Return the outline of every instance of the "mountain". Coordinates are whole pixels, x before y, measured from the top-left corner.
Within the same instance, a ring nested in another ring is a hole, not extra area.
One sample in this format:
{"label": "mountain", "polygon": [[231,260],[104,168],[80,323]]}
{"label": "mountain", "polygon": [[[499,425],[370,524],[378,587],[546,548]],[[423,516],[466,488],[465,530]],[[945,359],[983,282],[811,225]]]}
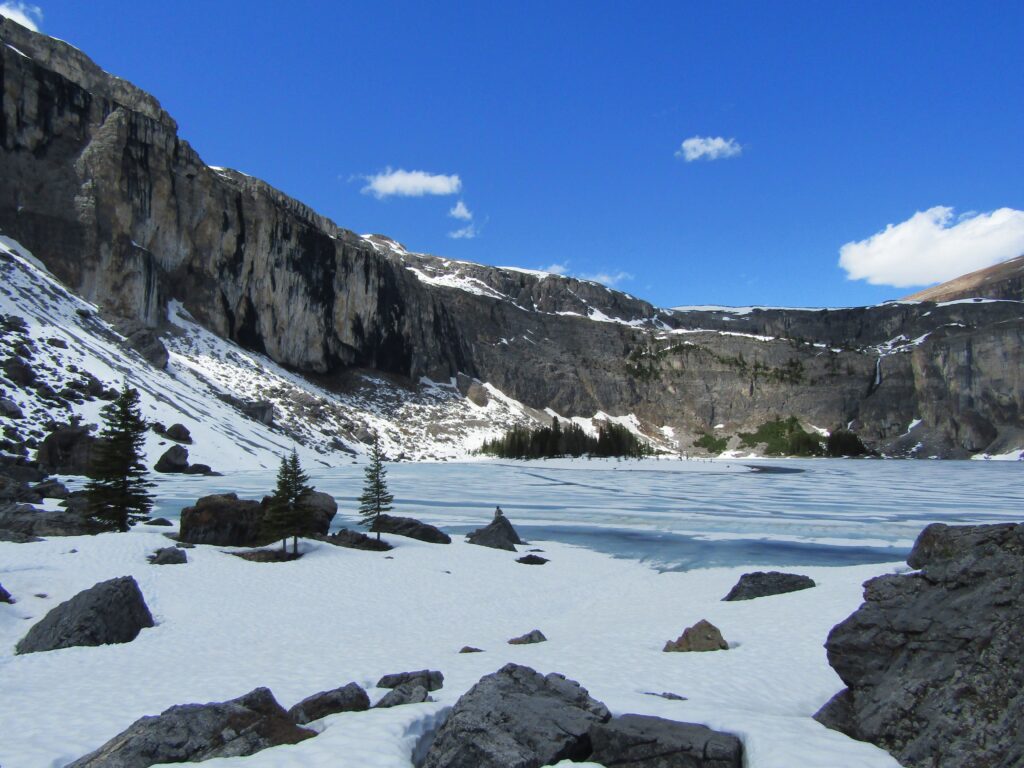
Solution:
{"label": "mountain", "polygon": [[[1021,301],[901,303],[850,309],[663,309],[593,282],[519,269],[489,267],[412,252],[384,235],[356,235],[252,176],[207,165],[177,133],[177,125],[152,96],[100,69],[80,50],[2,19],[0,25],[3,109],[0,115],[0,229],[76,295],[95,305],[110,331],[159,366],[168,351],[174,376],[190,354],[180,346],[182,324],[229,363],[203,372],[224,387],[230,379],[251,401],[278,394],[274,408],[290,414],[289,436],[322,451],[360,450],[372,428],[389,432],[390,450],[414,457],[459,455],[509,422],[573,416],[591,427],[595,419],[616,418],[669,451],[695,452],[694,439],[711,432],[737,447],[739,435],[777,417],[796,416],[807,428],[854,428],[871,447],[893,455],[966,456],[979,452],[1004,453],[1024,444]],[[445,406],[433,415],[424,405],[418,421],[402,414],[443,390]],[[320,405],[304,410],[289,403],[310,397]],[[325,409],[340,414],[322,434]],[[503,402],[501,413],[478,411]]]}
{"label": "mountain", "polygon": [[964,275],[936,286],[931,287],[906,297],[906,301],[926,301],[943,302],[976,297],[1011,300],[1024,300],[1024,254],[999,264]]}

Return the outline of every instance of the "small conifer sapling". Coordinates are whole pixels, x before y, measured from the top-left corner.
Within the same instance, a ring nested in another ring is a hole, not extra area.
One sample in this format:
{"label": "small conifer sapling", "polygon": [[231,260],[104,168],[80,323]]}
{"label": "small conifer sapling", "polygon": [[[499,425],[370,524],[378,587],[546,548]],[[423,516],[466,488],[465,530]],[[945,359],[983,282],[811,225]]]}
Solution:
{"label": "small conifer sapling", "polygon": [[[370,463],[366,466],[363,490],[359,500],[359,512],[364,526],[373,531],[380,515],[392,511],[393,495],[388,492],[383,451],[380,444],[379,437],[375,435],[370,448],[369,457]],[[377,530],[377,540],[380,540],[380,532]]]}
{"label": "small conifer sapling", "polygon": [[308,483],[309,478],[301,466],[296,452],[294,448],[290,456],[282,457],[277,477],[276,488],[269,501],[262,523],[263,532],[270,538],[280,538],[282,542],[282,551],[287,551],[287,538],[292,536],[293,542],[292,554],[297,556],[297,541],[298,537],[309,533],[312,528],[314,510],[308,502],[313,489]]}

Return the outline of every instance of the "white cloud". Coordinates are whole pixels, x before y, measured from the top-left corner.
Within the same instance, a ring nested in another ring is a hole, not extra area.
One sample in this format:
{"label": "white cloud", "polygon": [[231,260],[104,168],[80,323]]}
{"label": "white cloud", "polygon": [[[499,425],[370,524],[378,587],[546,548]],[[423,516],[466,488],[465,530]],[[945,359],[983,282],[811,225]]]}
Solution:
{"label": "white cloud", "polygon": [[480,233],[474,224],[470,224],[464,227],[448,233],[448,237],[454,239],[473,239]]}
{"label": "white cloud", "polygon": [[633,279],[633,275],[625,271],[611,272],[599,272],[592,274],[587,274],[579,275],[580,279],[601,283],[609,287],[614,287],[619,283]]}
{"label": "white cloud", "polygon": [[448,215],[453,218],[466,221],[472,220],[473,216],[472,212],[467,207],[463,201],[459,200],[455,206],[450,210]]}
{"label": "white cloud", "polygon": [[540,267],[540,271],[547,272],[556,275],[566,275],[568,272],[568,261],[563,263],[554,263],[545,267]]}
{"label": "white cloud", "polygon": [[38,32],[43,19],[43,13],[41,7],[21,2],[2,2],[0,5],[0,15],[4,16],[17,23],[33,31]]}
{"label": "white cloud", "polygon": [[966,273],[987,267],[1008,259],[1024,254],[1024,211],[1002,208],[992,212],[956,217],[952,207],[937,206],[916,214],[896,225],[890,224],[883,230],[862,241],[845,243],[840,249],[839,265],[848,273],[848,279],[865,280],[870,284],[903,287],[923,285],[946,281]]}
{"label": "white cloud", "polygon": [[737,156],[742,153],[742,146],[732,138],[727,139],[722,137],[704,137],[694,136],[683,141],[679,150],[675,151],[675,156],[689,162],[703,159],[708,161]]}
{"label": "white cloud", "polygon": [[401,196],[418,197],[426,195],[449,195],[458,193],[461,189],[461,180],[458,175],[433,174],[423,171],[409,171],[387,167],[383,172],[363,178],[369,183],[361,190],[364,194],[373,194],[378,200],[391,196]]}

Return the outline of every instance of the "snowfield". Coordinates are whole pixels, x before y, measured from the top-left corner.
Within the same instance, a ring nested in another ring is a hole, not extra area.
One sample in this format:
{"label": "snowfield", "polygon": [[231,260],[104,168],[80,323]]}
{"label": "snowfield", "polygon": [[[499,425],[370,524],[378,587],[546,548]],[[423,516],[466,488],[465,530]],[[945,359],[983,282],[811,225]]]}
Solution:
{"label": "snowfield", "polygon": [[[313,724],[321,735],[300,744],[208,764],[257,768],[292,766],[408,767],[415,743],[474,682],[511,661],[576,679],[616,714],[641,712],[736,733],[744,741],[748,768],[893,768],[899,764],[883,751],[826,729],[810,718],[843,685],[827,663],[823,644],[830,629],[859,606],[865,579],[904,569],[905,546],[926,523],[1019,520],[1024,494],[1020,463],[807,461],[753,463],[657,460],[556,462],[401,463],[387,466],[397,511],[444,527],[454,534],[451,545],[431,545],[391,535],[391,553],[364,552],[304,541],[302,559],[288,563],[250,563],[209,545],[190,549],[186,565],[151,566],[145,556],[168,542],[161,528],[136,527],[133,532],[0,545],[0,582],[19,602],[0,606],[0,761],[3,768],[57,768],[99,746],[138,718],[180,703],[222,701],[266,685],[286,708],[313,693],[356,681],[377,701],[385,692],[372,686],[383,674],[426,668],[441,670],[446,679],[434,702],[331,716]],[[131,643],[13,656],[14,644],[52,607],[101,580],[131,574],[137,579],[157,623]],[[159,477],[157,512],[171,516],[199,495],[229,489],[255,499],[272,488],[272,472],[241,472],[218,478]],[[465,544],[458,533],[487,523],[497,502],[522,534],[551,561],[542,567],[517,564],[517,554]],[[815,589],[741,602],[720,602],[742,573],[771,567],[807,574],[819,584]],[[313,470],[314,485],[339,499],[338,524],[351,526],[363,466]],[[727,652],[662,654],[662,645],[702,618],[717,625],[731,646]],[[542,645],[510,646],[505,641],[536,628],[549,638]],[[688,700],[674,702],[647,693],[675,692]],[[482,654],[458,654],[464,644],[483,648]]]}

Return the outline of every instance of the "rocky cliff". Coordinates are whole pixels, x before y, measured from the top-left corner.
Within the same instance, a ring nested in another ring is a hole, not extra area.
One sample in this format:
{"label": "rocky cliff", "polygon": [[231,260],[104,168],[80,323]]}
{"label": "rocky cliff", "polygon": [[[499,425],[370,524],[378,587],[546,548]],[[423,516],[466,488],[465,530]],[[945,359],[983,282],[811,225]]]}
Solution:
{"label": "rocky cliff", "polygon": [[550,408],[564,416],[635,415],[644,430],[665,444],[691,451],[694,437],[712,431],[735,442],[735,434],[774,417],[795,415],[806,424],[828,429],[852,424],[871,446],[921,456],[1008,450],[1024,443],[1021,416],[1021,303],[897,304],[840,310],[667,311],[591,282],[521,270],[493,268],[413,253],[384,236],[357,236],[259,180],[234,171],[209,167],[177,133],[177,126],[154,98],[100,68],[74,47],[0,19],[0,77],[4,92],[0,122],[0,230],[30,248],[61,280],[125,328],[164,328],[169,300],[177,300],[207,329],[337,390],[355,368],[380,371],[415,384],[424,376],[437,381],[484,382],[535,409]]}

